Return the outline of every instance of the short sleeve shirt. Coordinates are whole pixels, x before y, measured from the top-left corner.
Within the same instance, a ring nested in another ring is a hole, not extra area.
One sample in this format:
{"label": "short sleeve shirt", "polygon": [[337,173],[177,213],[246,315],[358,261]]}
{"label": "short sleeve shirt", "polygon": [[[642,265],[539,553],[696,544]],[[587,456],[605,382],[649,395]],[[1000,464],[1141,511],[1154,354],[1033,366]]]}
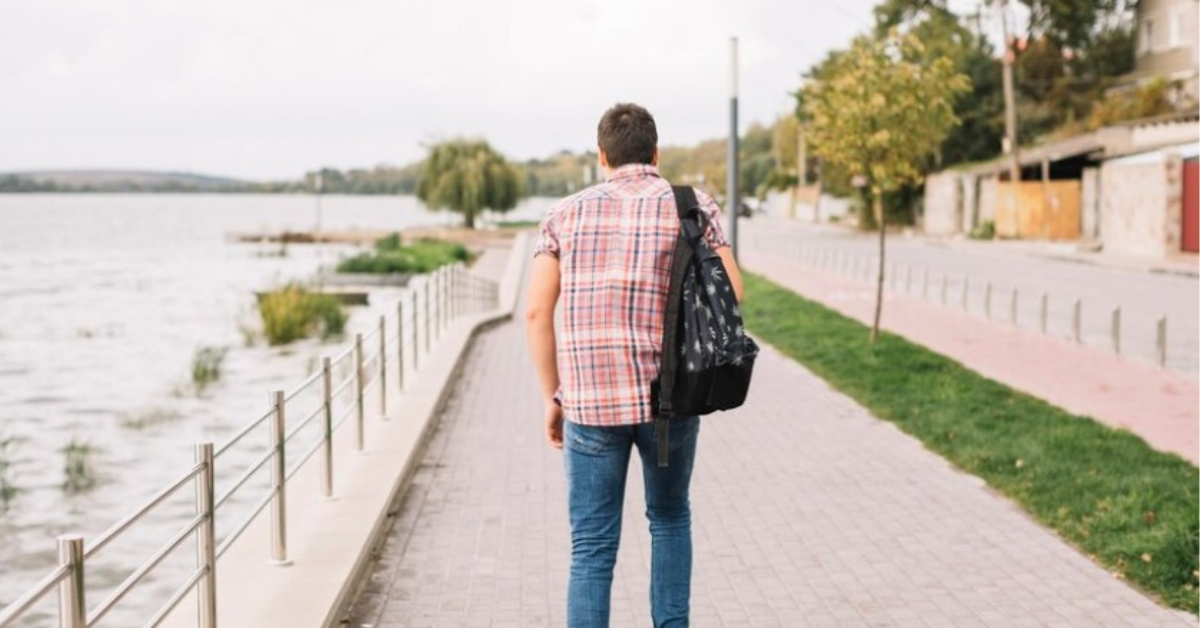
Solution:
{"label": "short sleeve shirt", "polygon": [[[613,170],[606,181],[562,200],[549,210],[540,227],[534,255],[548,255],[559,259],[561,324],[557,336],[557,357],[560,387],[556,394],[567,420],[583,425],[616,426],[652,421],[650,383],[658,376],[662,350],[663,321],[669,284],[670,259],[679,230],[679,220],[670,184],[659,176],[656,167],[633,163]],[[705,237],[714,250],[728,245],[719,218],[719,209],[712,197],[697,189],[697,200],[709,219]]]}

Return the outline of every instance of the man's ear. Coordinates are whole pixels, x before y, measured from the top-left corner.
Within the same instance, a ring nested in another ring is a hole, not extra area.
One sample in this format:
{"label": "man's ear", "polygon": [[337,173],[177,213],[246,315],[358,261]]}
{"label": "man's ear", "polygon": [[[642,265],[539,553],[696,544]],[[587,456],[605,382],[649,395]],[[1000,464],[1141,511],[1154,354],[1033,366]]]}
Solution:
{"label": "man's ear", "polygon": [[598,147],[598,155],[599,163],[601,168],[608,169],[609,167],[607,156],[604,150]]}
{"label": "man's ear", "polygon": [[651,165],[657,167],[659,163],[660,153],[659,149],[656,147],[652,158]]}

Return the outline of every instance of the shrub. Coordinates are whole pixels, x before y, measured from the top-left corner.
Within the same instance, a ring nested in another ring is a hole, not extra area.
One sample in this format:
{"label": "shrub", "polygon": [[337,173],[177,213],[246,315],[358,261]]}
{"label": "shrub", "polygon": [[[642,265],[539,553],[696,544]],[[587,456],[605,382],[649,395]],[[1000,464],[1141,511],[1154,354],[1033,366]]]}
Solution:
{"label": "shrub", "polygon": [[364,253],[342,260],[337,267],[337,272],[386,274],[393,273],[424,273],[432,271],[444,265],[470,260],[470,253],[466,247],[460,244],[432,239],[423,239],[408,245],[402,244],[399,233],[394,233],[376,241],[374,253]]}
{"label": "shrub", "polygon": [[985,221],[973,229],[968,234],[968,238],[979,240],[990,240],[995,238],[995,222],[988,220],[990,221]]}
{"label": "shrub", "polygon": [[270,345],[283,345],[318,332],[322,338],[342,334],[347,317],[340,302],[336,297],[310,292],[296,284],[287,284],[282,288],[262,295],[258,305],[263,324],[263,331]]}

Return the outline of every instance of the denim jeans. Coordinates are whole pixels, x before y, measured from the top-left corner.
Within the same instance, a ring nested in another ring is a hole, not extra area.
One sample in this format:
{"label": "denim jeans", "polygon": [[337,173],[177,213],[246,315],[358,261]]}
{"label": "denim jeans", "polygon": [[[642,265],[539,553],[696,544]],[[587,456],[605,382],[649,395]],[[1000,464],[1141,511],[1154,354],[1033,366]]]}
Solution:
{"label": "denim jeans", "polygon": [[698,416],[672,420],[670,425],[668,468],[658,468],[654,423],[615,427],[593,427],[564,422],[564,445],[572,545],[567,611],[567,628],[606,628],[609,624],[612,578],[620,539],[625,487],[632,447],[636,445],[642,463],[647,515],[652,542],[650,603],[654,628],[686,628],[688,624],[692,560],[691,525],[689,491],[700,420]]}

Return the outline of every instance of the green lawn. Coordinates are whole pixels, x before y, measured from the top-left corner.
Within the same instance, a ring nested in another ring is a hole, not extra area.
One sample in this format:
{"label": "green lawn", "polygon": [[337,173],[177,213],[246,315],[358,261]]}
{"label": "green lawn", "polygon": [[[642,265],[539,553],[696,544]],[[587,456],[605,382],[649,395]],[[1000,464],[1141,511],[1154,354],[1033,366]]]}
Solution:
{"label": "green lawn", "polygon": [[342,260],[337,266],[337,271],[345,273],[423,273],[430,272],[446,264],[469,261],[470,253],[466,247],[461,244],[433,239],[423,239],[407,244],[401,242],[400,234],[396,233],[375,241],[375,251],[368,253],[362,253]]}
{"label": "green lawn", "polygon": [[984,377],[950,359],[885,332],[872,349],[865,326],[757,276],[748,275],[744,313],[750,331],[794,359],[879,416],[921,440],[928,447],[1024,506],[1033,516],[1099,562],[1174,608],[1197,612],[1198,534],[1200,511],[1200,471],[1181,457],[1154,451],[1137,436],[1073,414]]}

